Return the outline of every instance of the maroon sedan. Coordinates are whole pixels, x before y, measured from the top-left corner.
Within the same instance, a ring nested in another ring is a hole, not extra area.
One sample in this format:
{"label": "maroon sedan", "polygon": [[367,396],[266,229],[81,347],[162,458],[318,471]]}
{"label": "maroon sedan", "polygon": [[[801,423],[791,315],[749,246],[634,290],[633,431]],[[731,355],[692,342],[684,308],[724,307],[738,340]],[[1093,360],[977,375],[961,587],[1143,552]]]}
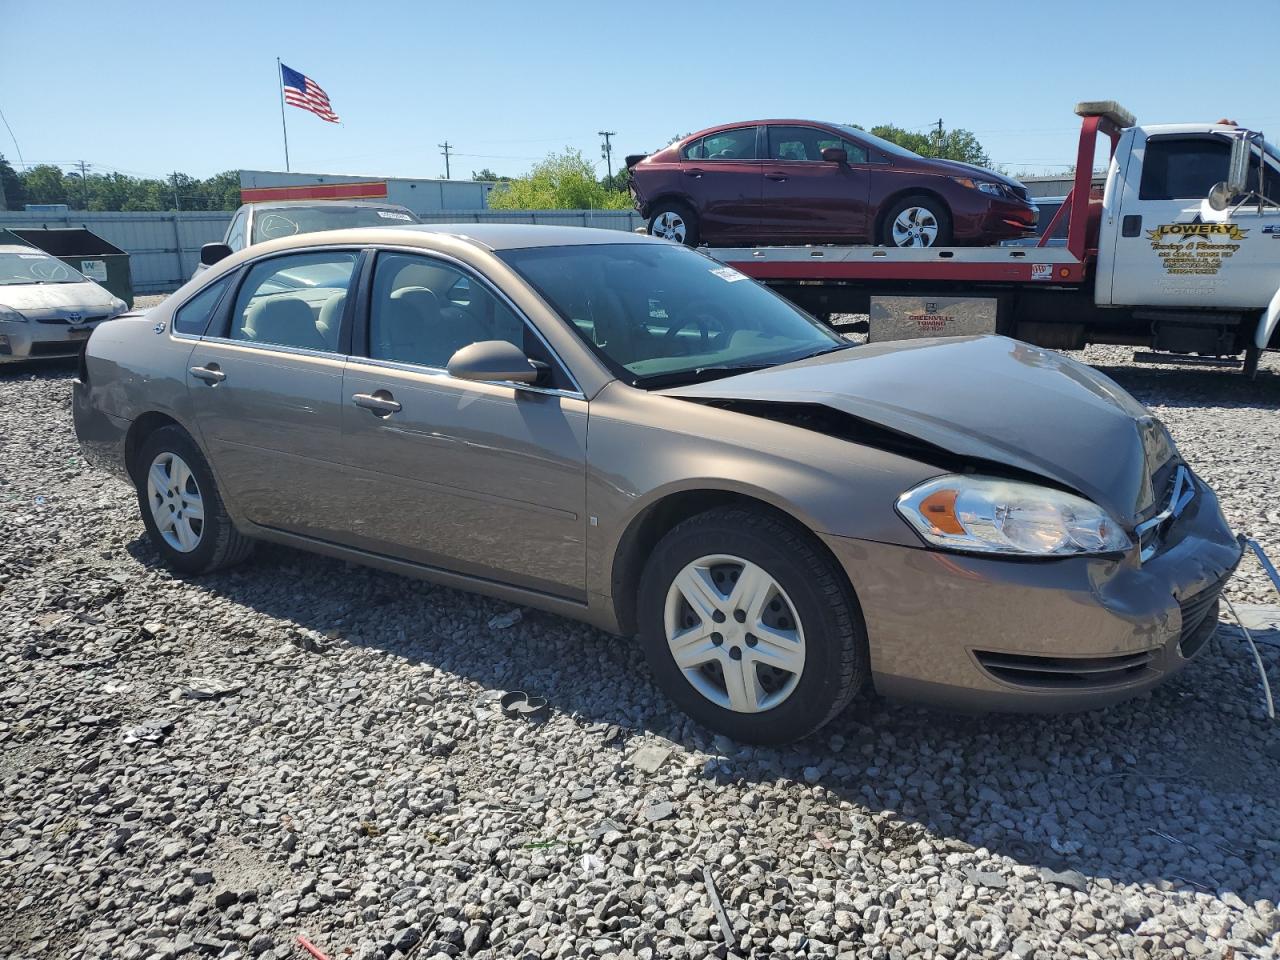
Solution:
{"label": "maroon sedan", "polygon": [[691,135],[648,157],[627,157],[632,192],[638,210],[649,220],[649,233],[688,244],[730,245],[824,243],[880,244],[901,247],[992,244],[1033,234],[1038,216],[1021,183],[988,170],[961,162],[926,158],[866,132],[843,125],[794,120],[768,120],[719,126]]}

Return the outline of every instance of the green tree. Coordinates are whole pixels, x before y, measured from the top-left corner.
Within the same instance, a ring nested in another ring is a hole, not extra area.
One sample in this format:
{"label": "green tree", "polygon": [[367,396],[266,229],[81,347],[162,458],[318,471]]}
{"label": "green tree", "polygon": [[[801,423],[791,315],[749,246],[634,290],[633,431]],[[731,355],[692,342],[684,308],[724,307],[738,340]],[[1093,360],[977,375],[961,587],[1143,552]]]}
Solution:
{"label": "green tree", "polygon": [[[882,124],[871,127],[869,133],[910,150],[922,156],[955,160],[989,168],[991,161],[975,134],[962,128],[946,130],[940,134],[936,129],[925,132],[910,131],[892,124]],[[861,129],[857,124],[850,124]]]}
{"label": "green tree", "polygon": [[489,168],[485,167],[479,171],[472,171],[471,175],[471,179],[475,181],[486,182],[509,182],[513,179],[508,176],[502,176],[497,174]]}
{"label": "green tree", "polygon": [[566,148],[564,152],[550,154],[536,165],[525,175],[495,188],[489,195],[488,206],[494,209],[627,209],[632,205],[628,195],[608,190],[597,178],[594,166],[577,150]]}
{"label": "green tree", "polygon": [[21,210],[26,201],[24,184],[20,177],[4,157],[0,153],[0,183],[7,208],[11,210]]}
{"label": "green tree", "polygon": [[53,164],[39,164],[21,173],[26,203],[71,203],[62,170]]}

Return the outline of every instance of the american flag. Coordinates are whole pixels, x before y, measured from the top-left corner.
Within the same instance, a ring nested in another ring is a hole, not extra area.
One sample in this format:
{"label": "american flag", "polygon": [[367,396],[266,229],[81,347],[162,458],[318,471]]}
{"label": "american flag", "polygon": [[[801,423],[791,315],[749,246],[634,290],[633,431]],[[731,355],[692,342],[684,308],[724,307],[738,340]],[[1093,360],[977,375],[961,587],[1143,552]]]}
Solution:
{"label": "american flag", "polygon": [[334,113],[328,97],[324,90],[310,78],[281,63],[281,76],[285,103],[310,111],[328,122],[339,123],[339,117]]}

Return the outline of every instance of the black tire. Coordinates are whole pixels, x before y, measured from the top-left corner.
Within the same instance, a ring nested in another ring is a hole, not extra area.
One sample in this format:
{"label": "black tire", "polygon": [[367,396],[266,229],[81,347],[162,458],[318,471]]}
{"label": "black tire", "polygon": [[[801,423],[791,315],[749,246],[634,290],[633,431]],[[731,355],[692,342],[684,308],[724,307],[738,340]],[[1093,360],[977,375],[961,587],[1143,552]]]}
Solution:
{"label": "black tire", "polygon": [[1246,347],[1242,370],[1245,377],[1250,380],[1256,380],[1258,372],[1262,350],[1251,343],[1250,345]]}
{"label": "black tire", "polygon": [[[807,736],[837,716],[865,684],[870,674],[867,636],[859,605],[841,570],[810,533],[789,519],[762,509],[718,508],[691,518],[674,527],[656,546],[643,573],[638,594],[638,625],[645,655],[659,687],[685,712],[702,726],[738,741],[759,744],[782,744]],[[668,592],[677,575],[689,564],[713,554],[728,554],[762,567],[787,596],[804,634],[805,662],[789,695],[774,707],[756,713],[738,712],[713,702],[697,690],[676,663],[666,638],[665,615]]]}
{"label": "black tire", "polygon": [[[167,566],[182,574],[191,575],[204,574],[240,563],[252,552],[254,541],[237,531],[225,508],[208,463],[194,440],[179,426],[166,426],[155,431],[144,440],[136,454],[132,469],[141,515],[150,538]],[[189,467],[203,504],[204,517],[196,546],[186,553],[170,545],[159,530],[150,506],[147,481],[148,471],[158,456],[166,453],[178,455]]]}
{"label": "black tire", "polygon": [[700,241],[699,223],[697,215],[688,205],[676,200],[661,200],[652,209],[648,224],[648,233],[653,236],[667,235],[667,230],[662,229],[663,218],[668,217],[675,218],[683,228],[683,238],[668,236],[668,239],[677,239],[685,245],[691,247],[696,247]]}
{"label": "black tire", "polygon": [[894,224],[899,215],[913,207],[928,211],[937,223],[938,229],[933,242],[925,245],[935,247],[951,245],[953,239],[952,230],[952,221],[948,207],[940,199],[927,195],[910,195],[901,199],[891,207],[882,222],[880,241],[884,246],[895,247],[899,246],[894,237]]}

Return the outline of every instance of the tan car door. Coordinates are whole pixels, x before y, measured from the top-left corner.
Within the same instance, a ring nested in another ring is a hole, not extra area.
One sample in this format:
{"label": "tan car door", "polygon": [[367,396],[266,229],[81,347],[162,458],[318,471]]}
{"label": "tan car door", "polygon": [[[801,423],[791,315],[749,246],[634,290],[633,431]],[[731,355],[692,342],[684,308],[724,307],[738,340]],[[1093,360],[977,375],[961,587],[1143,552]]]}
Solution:
{"label": "tan car door", "polygon": [[248,268],[225,317],[196,344],[188,361],[188,388],[198,428],[220,484],[237,511],[261,526],[328,539],[340,528],[333,520],[341,516],[343,471],[339,461],[345,356],[338,346],[338,328],[360,255],[359,251],[335,250],[266,258]]}
{"label": "tan car door", "polygon": [[[381,252],[374,267],[364,342],[356,342],[343,376],[343,456],[348,472],[352,544],[373,552],[574,599],[585,599],[585,473],[587,404],[532,328],[492,286],[456,262],[415,254]],[[471,342],[504,339],[554,366],[546,388],[461,381],[444,370],[452,353]]]}

